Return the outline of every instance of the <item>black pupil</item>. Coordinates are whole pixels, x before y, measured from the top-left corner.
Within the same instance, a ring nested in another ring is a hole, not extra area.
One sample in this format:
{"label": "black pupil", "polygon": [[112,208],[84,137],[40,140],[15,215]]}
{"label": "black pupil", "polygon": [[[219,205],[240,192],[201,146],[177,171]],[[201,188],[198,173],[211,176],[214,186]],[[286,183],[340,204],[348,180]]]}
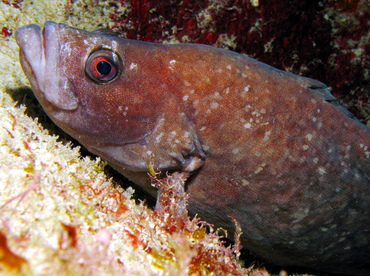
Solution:
{"label": "black pupil", "polygon": [[97,68],[98,72],[102,75],[108,75],[111,71],[112,67],[109,63],[105,61],[102,61],[97,64]]}

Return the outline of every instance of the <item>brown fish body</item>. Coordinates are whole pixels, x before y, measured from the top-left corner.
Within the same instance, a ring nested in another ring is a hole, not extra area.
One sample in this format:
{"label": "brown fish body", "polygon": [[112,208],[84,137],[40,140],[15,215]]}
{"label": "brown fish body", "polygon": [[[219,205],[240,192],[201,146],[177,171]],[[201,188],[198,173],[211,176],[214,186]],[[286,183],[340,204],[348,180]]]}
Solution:
{"label": "brown fish body", "polygon": [[[101,156],[120,172],[155,195],[155,190],[150,186],[147,174],[150,162],[157,169],[163,171],[185,171],[193,173],[186,186],[190,195],[188,208],[191,213],[197,213],[204,219],[233,232],[232,215],[242,225],[242,244],[261,256],[281,265],[307,266],[321,270],[358,275],[370,274],[370,130],[349,116],[347,112],[335,104],[335,99],[320,82],[281,71],[239,54],[209,46],[188,44],[168,45],[138,42],[96,33],[87,32],[47,21],[43,34],[38,26],[32,25],[17,30],[17,41],[21,48],[21,62],[38,99],[54,122],[93,152]],[[112,79],[102,81],[96,77],[101,56],[109,58],[117,70]]]}

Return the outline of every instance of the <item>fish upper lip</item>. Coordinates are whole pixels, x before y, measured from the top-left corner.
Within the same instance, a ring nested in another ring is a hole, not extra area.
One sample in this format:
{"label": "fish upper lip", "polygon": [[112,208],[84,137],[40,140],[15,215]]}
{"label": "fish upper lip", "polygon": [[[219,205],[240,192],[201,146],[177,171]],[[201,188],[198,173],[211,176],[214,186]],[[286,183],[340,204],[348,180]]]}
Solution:
{"label": "fish upper lip", "polygon": [[16,40],[18,44],[23,49],[29,45],[33,44],[31,43],[36,43],[38,47],[37,47],[40,51],[41,49],[41,43],[40,43],[42,39],[41,34],[41,27],[37,25],[33,24],[31,24],[18,28],[16,31]]}
{"label": "fish upper lip", "polygon": [[44,95],[46,100],[58,108],[66,110],[71,110],[76,109],[78,105],[78,101],[74,94],[71,83],[65,77],[60,74],[61,69],[59,68],[60,42],[59,35],[62,27],[57,22],[47,21],[44,26],[43,31],[40,26],[33,24],[19,28],[16,32],[16,40],[22,51],[26,60],[32,69],[35,80],[39,89]]}
{"label": "fish upper lip", "polygon": [[43,38],[41,32],[41,27],[37,25],[33,24],[31,25],[24,26],[16,30],[16,40],[20,48],[24,55],[24,57],[30,65],[35,76],[37,81],[44,75],[44,66],[41,66],[45,63],[44,58],[45,60],[43,45]]}

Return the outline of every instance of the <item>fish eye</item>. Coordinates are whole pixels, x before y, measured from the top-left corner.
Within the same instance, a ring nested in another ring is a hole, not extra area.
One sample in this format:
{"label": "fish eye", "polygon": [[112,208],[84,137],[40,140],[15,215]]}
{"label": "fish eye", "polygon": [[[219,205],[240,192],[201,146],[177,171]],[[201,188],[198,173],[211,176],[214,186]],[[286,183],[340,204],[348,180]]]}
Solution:
{"label": "fish eye", "polygon": [[117,54],[109,50],[104,49],[100,49],[92,53],[88,58],[86,63],[85,70],[86,74],[94,81],[98,83],[105,83],[109,82],[113,80],[117,77],[120,72],[120,60]]}

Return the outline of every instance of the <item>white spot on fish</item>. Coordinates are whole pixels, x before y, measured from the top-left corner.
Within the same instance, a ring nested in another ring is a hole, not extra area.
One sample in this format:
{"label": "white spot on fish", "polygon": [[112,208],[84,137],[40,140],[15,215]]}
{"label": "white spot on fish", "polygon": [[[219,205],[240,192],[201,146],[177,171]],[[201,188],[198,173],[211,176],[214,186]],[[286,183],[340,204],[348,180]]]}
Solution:
{"label": "white spot on fish", "polygon": [[309,141],[311,141],[313,137],[313,135],[312,134],[308,134],[304,137]]}
{"label": "white spot on fish", "polygon": [[210,106],[212,108],[210,109],[214,109],[218,108],[219,104],[216,102],[212,102]]}
{"label": "white spot on fish", "polygon": [[253,107],[251,105],[247,105],[244,107],[245,111],[249,112],[248,111]]}
{"label": "white spot on fish", "polygon": [[161,139],[164,135],[163,131],[161,134],[160,132],[160,134],[156,136],[155,141],[156,139],[156,143],[158,143],[162,140]]}
{"label": "white spot on fish", "polygon": [[261,166],[256,169],[254,173],[257,174],[263,170],[263,169],[266,165],[266,163],[262,163]]}
{"label": "white spot on fish", "polygon": [[202,145],[202,148],[204,151],[208,151],[210,147],[207,145]]}
{"label": "white spot on fish", "polygon": [[247,128],[251,128],[251,124],[249,123],[247,123],[243,125],[243,127],[249,129]]}
{"label": "white spot on fish", "polygon": [[138,65],[135,63],[131,63],[129,66],[129,70],[138,69]]}
{"label": "white spot on fish", "polygon": [[313,161],[316,165],[318,163],[319,159],[315,157],[314,159],[313,157]]}
{"label": "white spot on fish", "polygon": [[242,181],[242,186],[246,186],[250,184],[251,183],[247,180],[245,179],[240,180]]}
{"label": "white spot on fish", "polygon": [[264,141],[268,141],[269,139],[269,137],[271,133],[271,131],[266,131],[264,135],[263,141],[264,139]]}
{"label": "white spot on fish", "polygon": [[346,239],[347,238],[343,237],[339,239],[338,242],[342,242],[346,240]]}
{"label": "white spot on fish", "polygon": [[184,85],[188,87],[191,86],[191,83],[185,80],[184,83]]}
{"label": "white spot on fish", "polygon": [[319,167],[318,170],[319,174],[322,175],[326,174],[326,169],[323,167]]}
{"label": "white spot on fish", "polygon": [[264,169],[261,167],[260,167],[256,169],[254,173],[257,174]]}
{"label": "white spot on fish", "polygon": [[257,111],[253,111],[251,114],[257,117],[261,116],[259,115],[261,114]]}
{"label": "white spot on fish", "polygon": [[238,154],[240,150],[239,148],[236,148],[232,150],[233,155],[234,154]]}
{"label": "white spot on fish", "polygon": [[217,98],[220,99],[221,97],[220,98],[220,93],[219,92],[215,92],[213,96],[215,97],[213,98]]}
{"label": "white spot on fish", "polygon": [[183,101],[187,101],[189,97],[189,95],[184,95],[182,99]]}
{"label": "white spot on fish", "polygon": [[170,60],[169,62],[170,66],[169,64],[169,69],[173,70],[175,69],[171,66],[174,66],[177,61],[175,60]]}

